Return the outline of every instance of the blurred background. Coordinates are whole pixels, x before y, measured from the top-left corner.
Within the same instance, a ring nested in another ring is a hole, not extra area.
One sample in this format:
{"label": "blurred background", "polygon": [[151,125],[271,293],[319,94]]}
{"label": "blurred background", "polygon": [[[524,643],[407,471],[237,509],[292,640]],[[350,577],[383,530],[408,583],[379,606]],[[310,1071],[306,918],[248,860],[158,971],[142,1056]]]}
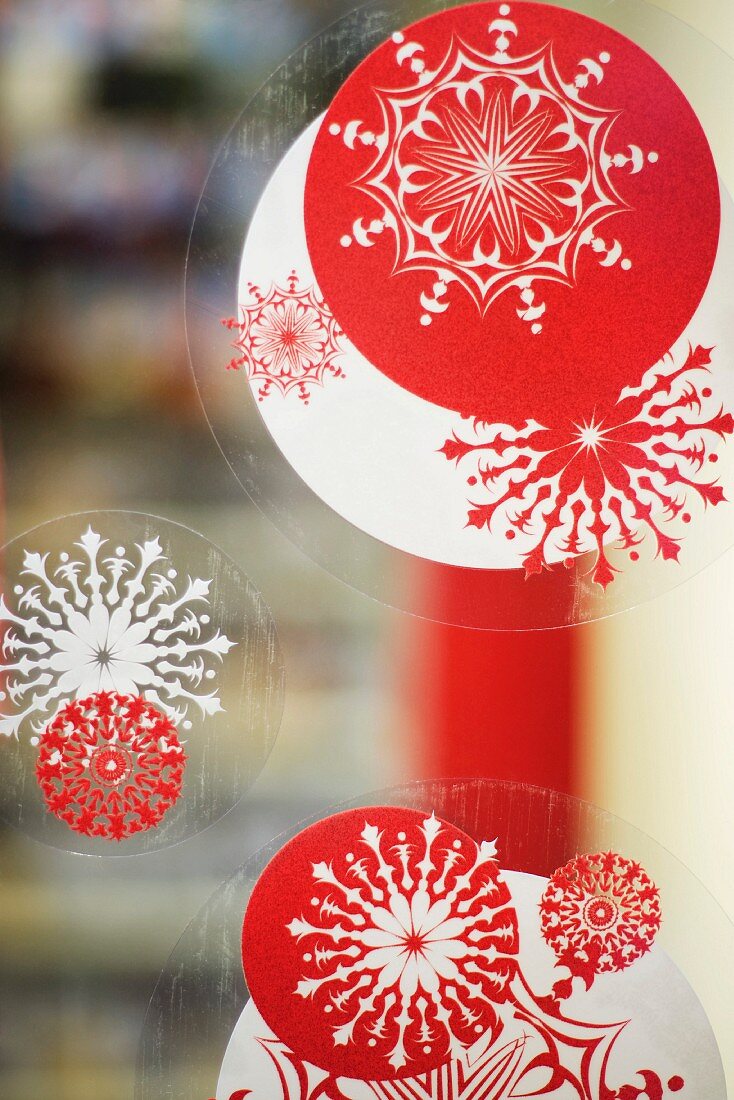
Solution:
{"label": "blurred background", "polygon": [[[382,608],[327,577],[282,538],[245,498],[222,458],[203,417],[189,368],[183,322],[183,276],[187,239],[197,200],[218,145],[253,91],[294,48],[355,5],[344,0],[6,0],[0,3],[0,206],[4,245],[0,259],[0,336],[4,352],[0,397],[4,491],[3,542],[44,520],[89,508],[129,508],[165,515],[204,533],[243,566],[272,608],[283,645],[289,683],[284,720],[273,755],[247,799],[215,828],[175,849],[144,858],[98,861],[48,851],[10,830],[0,831],[0,1096],[5,1100],[120,1100],[131,1096],[137,1040],[147,1002],[173,943],[210,892],[248,855],[292,823],[337,801],[411,778],[478,775],[522,779],[579,794],[630,820],[676,853],[734,915],[734,819],[730,789],[734,770],[731,658],[734,640],[734,553],[673,593],[603,624],[534,635],[494,635],[433,626]],[[734,6],[730,0],[661,0],[660,4],[734,53]]]}

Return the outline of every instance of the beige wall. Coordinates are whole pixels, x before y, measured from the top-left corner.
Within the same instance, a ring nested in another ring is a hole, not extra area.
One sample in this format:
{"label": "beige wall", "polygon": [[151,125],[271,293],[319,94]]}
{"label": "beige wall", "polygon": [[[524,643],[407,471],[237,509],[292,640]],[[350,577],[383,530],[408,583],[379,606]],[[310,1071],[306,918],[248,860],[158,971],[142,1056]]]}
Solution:
{"label": "beige wall", "polygon": [[649,0],[656,6],[687,22],[697,30],[719,44],[721,48],[734,55],[734,3],[730,0]]}
{"label": "beige wall", "polygon": [[[585,750],[583,786],[588,797],[647,831],[684,861],[700,877],[734,918],[734,552],[729,553],[712,567],[678,589],[634,611],[587,629],[584,724],[590,735]],[[658,0],[657,4],[700,30],[734,57],[734,0]],[[720,116],[734,134],[733,109],[721,89]]]}

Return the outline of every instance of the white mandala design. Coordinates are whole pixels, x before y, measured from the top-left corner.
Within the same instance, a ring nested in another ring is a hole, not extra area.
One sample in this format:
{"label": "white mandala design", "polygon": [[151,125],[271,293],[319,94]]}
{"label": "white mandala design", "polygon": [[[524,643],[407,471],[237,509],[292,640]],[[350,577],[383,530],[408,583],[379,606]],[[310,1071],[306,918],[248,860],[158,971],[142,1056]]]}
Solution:
{"label": "white mandala design", "polygon": [[458,840],[445,846],[438,838],[445,828],[432,814],[412,835],[401,831],[390,837],[368,822],[361,833],[360,855],[346,855],[347,871],[339,875],[332,863],[320,862],[313,866],[315,918],[297,917],[287,926],[291,934],[308,948],[303,957],[308,969],[294,992],[303,999],[317,999],[334,1018],[333,1041],[336,1047],[366,1041],[371,1047],[381,1046],[391,1067],[398,1072],[409,1060],[408,1044],[425,1053],[442,1044],[450,1056],[458,1056],[496,1016],[496,1006],[507,997],[516,965],[516,918],[503,883],[498,881],[495,844]]}
{"label": "white mandala design", "polygon": [[329,127],[353,151],[360,145],[375,148],[373,163],[353,184],[381,208],[381,217],[359,218],[341,240],[342,246],[373,247],[376,237],[390,230],[396,245],[394,276],[414,269],[431,272],[435,280],[421,295],[423,326],[448,309],[447,293],[450,283],[461,283],[482,313],[510,287],[518,291],[517,314],[537,335],[542,329],[546,308],[534,285],[546,279],[573,287],[579,253],[589,248],[603,266],[630,269],[632,262],[617,239],[605,240],[595,232],[602,221],[629,208],[610,179],[614,170],[626,169],[634,175],[659,158],[632,145],[626,153],[610,153],[607,142],[618,113],[583,100],[580,93],[592,82],[601,84],[610,55],[581,59],[576,77],[566,82],[555,65],[551,43],[530,55],[510,56],[509,47],[519,32],[506,4],[489,28],[489,53],[476,49],[454,36],[445,59],[434,72],[426,68],[421,44],[393,35],[399,65],[409,65],[411,84],[399,90],[375,89],[385,128],[377,134],[355,119]]}
{"label": "white mandala design", "polygon": [[[426,236],[444,219],[450,232],[445,241],[437,240],[439,250],[448,243],[458,260],[466,248],[471,263],[477,253],[508,265],[522,262],[522,251],[533,252],[544,242],[534,242],[530,232],[531,219],[541,225],[550,244],[563,230],[564,214],[577,213],[581,200],[577,190],[566,185],[567,197],[554,194],[554,186],[570,179],[574,166],[570,144],[556,151],[548,143],[555,130],[551,110],[529,111],[522,118],[515,108],[516,100],[511,89],[498,80],[477,85],[478,117],[458,103],[453,107],[444,106],[432,120],[436,133],[429,141],[425,137],[415,148],[416,165],[405,170],[404,199],[406,207],[411,180],[415,181],[416,216],[413,221]],[[482,246],[483,235],[487,233],[490,254]]]}
{"label": "white mandala design", "polygon": [[163,553],[158,538],[136,545],[131,553],[123,545],[106,552],[107,541],[90,527],[75,545],[81,554],[61,553],[52,565],[51,554],[25,551],[23,574],[32,578],[30,585],[17,584],[14,589],[16,612],[0,594],[0,623],[5,624],[0,667],[5,681],[2,699],[10,698],[14,712],[0,718],[0,734],[17,736],[26,719],[39,734],[61,704],[99,692],[139,695],[160,706],[174,723],[190,729],[191,721],[183,721],[193,704],[205,717],[223,710],[217,691],[207,693],[201,685],[216,678],[216,666],[235,644],[220,631],[211,628],[209,615],[198,613],[198,608],[208,605],[211,580],[187,577],[184,583]]}

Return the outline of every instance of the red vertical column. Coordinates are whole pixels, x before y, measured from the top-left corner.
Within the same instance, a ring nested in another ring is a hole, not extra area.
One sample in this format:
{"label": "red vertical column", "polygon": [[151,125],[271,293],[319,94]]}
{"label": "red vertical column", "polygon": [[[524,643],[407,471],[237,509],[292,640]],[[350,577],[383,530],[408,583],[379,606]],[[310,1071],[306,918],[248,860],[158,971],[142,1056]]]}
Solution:
{"label": "red vertical column", "polygon": [[413,766],[424,777],[468,778],[479,777],[522,781],[569,793],[575,793],[578,759],[577,701],[580,695],[580,632],[573,628],[522,632],[474,630],[446,626],[416,619],[411,628],[413,656],[405,680],[418,743],[414,747]]}

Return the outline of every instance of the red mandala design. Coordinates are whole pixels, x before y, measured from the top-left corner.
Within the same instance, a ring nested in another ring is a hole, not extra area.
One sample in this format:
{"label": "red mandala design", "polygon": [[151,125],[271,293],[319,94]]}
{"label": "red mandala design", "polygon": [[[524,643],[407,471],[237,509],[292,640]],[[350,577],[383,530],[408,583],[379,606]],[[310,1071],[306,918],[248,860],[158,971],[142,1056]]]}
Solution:
{"label": "red mandala design", "polygon": [[223,321],[226,327],[238,330],[240,334],[234,345],[242,353],[228,364],[229,369],[246,368],[249,380],[254,384],[261,383],[257,388],[258,401],[263,401],[275,388],[284,396],[294,389],[304,404],[309,404],[311,387],[323,385],[325,376],[345,377],[337,361],[344,351],[339,342],[342,334],[327,306],[314,287],[299,289],[297,276],[293,271],[285,288],[273,284],[265,296],[257,286],[250,284],[252,304],[241,304],[242,319]]}
{"label": "red mandala design", "polygon": [[172,722],[150,703],[138,696],[101,692],[84,699],[73,701],[61,709],[47,727],[40,739],[36,773],[48,810],[77,832],[88,836],[121,841],[139,832],[156,827],[180,796],[186,757]]}
{"label": "red mandala design", "polygon": [[580,423],[608,404],[675,344],[699,305],[716,257],[721,220],[716,168],[703,129],[681,91],[653,59],[631,41],[603,24],[555,6],[525,2],[467,4],[424,18],[375,49],[340,88],[318,132],[306,179],[305,218],[307,242],[315,276],[338,323],[358,351],[399,385],[430,402],[497,423],[520,424],[530,416],[551,424],[568,409]]}
{"label": "red mandala design", "polygon": [[[526,1036],[505,1043],[501,1040],[472,1064],[455,1059],[428,1073],[410,1079],[367,1083],[367,1087],[376,1100],[503,1100],[511,1095],[521,1096],[522,1080],[528,1072],[533,1073],[534,1065],[529,1065],[526,1049]],[[331,1076],[315,1084],[310,1082],[308,1068],[300,1058],[278,1042],[259,1039],[260,1044],[268,1054],[276,1069],[282,1090],[281,1100],[348,1100],[335,1077]],[[240,1100],[248,1093],[237,1090],[228,1100]]]}
{"label": "red mandala design", "polygon": [[[568,1020],[558,1015],[545,1016],[526,987],[522,1001],[514,1006],[514,1016],[505,1013],[506,1028],[487,1044],[482,1037],[472,1053],[447,1061],[432,1071],[412,1077],[393,1080],[363,1082],[363,1091],[378,1100],[507,1100],[511,1097],[544,1097],[550,1100],[566,1100],[570,1095],[597,1100],[659,1100],[684,1088],[684,1079],[676,1074],[665,1083],[658,1073],[648,1068],[637,1071],[634,1081],[615,1089],[608,1084],[610,1057],[626,1025],[617,1023],[607,1025]],[[267,1100],[320,1100],[346,1100],[355,1095],[351,1088],[343,1092],[341,1080],[332,1074],[325,1075],[277,1039],[256,1038],[252,1040],[266,1052],[275,1069],[278,1082],[277,1093],[267,1092]],[[248,1096],[263,1095],[259,1090],[237,1089],[227,1100],[243,1100]]]}
{"label": "red mandala design", "polygon": [[[556,559],[565,558],[568,566],[578,554],[595,549],[594,582],[605,588],[620,569],[609,561],[609,545],[628,552],[632,561],[639,559],[637,547],[647,533],[655,539],[657,556],[677,562],[683,534],[662,529],[677,520],[685,524],[692,518],[686,509],[686,493],[695,492],[705,505],[717,505],[726,499],[720,485],[701,476],[704,466],[719,461],[714,444],[734,433],[734,419],[714,398],[711,388],[700,383],[701,374],[708,372],[711,348],[692,348],[681,367],[654,368],[635,390],[627,390],[608,413],[583,424],[566,419],[555,428],[526,424],[524,431],[474,420],[472,432],[454,433],[441,449],[448,460],[473,467],[467,482],[475,495],[468,516],[468,524],[479,529],[503,528],[507,540],[520,537],[530,547],[522,553],[527,576],[547,568],[549,548]],[[487,503],[479,499],[479,489],[491,496]]]}
{"label": "red mandala design", "polygon": [[426,1072],[469,1047],[482,1034],[500,1028],[498,1005],[508,1000],[517,966],[517,920],[507,887],[500,877],[493,843],[478,844],[452,825],[410,810],[381,808],[349,811],[316,824],[289,843],[269,865],[252,894],[243,927],[243,959],[247,984],[260,1013],[276,1034],[303,1057],[336,1075],[378,1080]]}
{"label": "red mandala design", "polygon": [[[596,975],[624,970],[648,952],[653,945],[662,921],[659,892],[641,866],[614,853],[579,856],[552,875],[541,903],[541,925],[544,938],[557,955],[559,964],[568,968],[572,976],[582,978],[589,989]],[[570,994],[570,982],[556,985],[556,995],[563,997]]]}

